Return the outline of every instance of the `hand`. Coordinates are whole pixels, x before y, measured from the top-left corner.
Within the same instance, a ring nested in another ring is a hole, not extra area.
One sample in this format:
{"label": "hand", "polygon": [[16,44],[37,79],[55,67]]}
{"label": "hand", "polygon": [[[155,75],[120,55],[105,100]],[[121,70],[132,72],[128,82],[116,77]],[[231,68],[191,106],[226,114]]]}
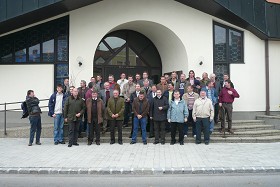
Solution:
{"label": "hand", "polygon": [[213,120],[213,118],[210,118],[210,122],[214,121]]}
{"label": "hand", "polygon": [[232,91],[228,91],[228,94],[232,95],[234,93]]}
{"label": "hand", "polygon": [[188,120],[188,118],[186,118],[185,117],[184,122],[187,122]]}
{"label": "hand", "polygon": [[53,114],[52,117],[55,118],[56,116],[56,114]]}
{"label": "hand", "polygon": [[171,121],[171,119],[168,119],[168,123],[172,122]]}
{"label": "hand", "polygon": [[196,122],[196,117],[193,117],[193,121]]}
{"label": "hand", "polygon": [[66,117],[64,120],[67,124],[67,120],[68,121]]}
{"label": "hand", "polygon": [[158,107],[159,110],[162,110],[164,108],[162,107]]}
{"label": "hand", "polygon": [[78,118],[82,115],[79,113],[75,115],[77,116],[75,117],[79,117]]}
{"label": "hand", "polygon": [[111,114],[113,115],[110,117],[115,118],[115,114]]}
{"label": "hand", "polygon": [[153,118],[154,117],[150,117],[151,121]]}
{"label": "hand", "polygon": [[140,119],[142,118],[142,115],[137,115],[137,118]]}
{"label": "hand", "polygon": [[115,118],[118,118],[119,116],[119,114],[115,114]]}
{"label": "hand", "polygon": [[127,97],[126,102],[129,102],[130,100],[130,98],[128,98]]}
{"label": "hand", "polygon": [[219,106],[222,107],[222,103],[219,103]]}

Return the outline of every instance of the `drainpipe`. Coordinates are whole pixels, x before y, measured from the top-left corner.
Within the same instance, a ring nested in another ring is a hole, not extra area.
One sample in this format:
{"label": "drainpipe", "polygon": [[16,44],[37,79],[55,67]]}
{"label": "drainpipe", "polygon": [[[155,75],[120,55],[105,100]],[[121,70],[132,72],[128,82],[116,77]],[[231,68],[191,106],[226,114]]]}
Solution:
{"label": "drainpipe", "polygon": [[265,41],[265,76],[266,92],[266,115],[270,115],[270,90],[269,81],[270,83],[269,78],[269,43],[267,38]]}

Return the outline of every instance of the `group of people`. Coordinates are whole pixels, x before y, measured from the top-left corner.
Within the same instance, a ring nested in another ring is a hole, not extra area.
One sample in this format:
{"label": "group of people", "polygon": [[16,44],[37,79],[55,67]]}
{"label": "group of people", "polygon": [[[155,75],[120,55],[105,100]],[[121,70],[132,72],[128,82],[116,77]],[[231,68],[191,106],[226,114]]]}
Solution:
{"label": "group of people", "polygon": [[[122,129],[127,128],[131,117],[131,144],[137,143],[137,135],[140,127],[143,145],[147,145],[147,137],[154,138],[154,144],[165,144],[166,132],[171,132],[171,140],[170,144],[173,145],[177,142],[176,137],[177,129],[179,132],[179,137],[178,141],[180,145],[184,145],[184,140],[187,136],[189,127],[192,127],[192,135],[195,139],[196,144],[201,144],[201,133],[203,130],[204,138],[204,142],[207,146],[210,141],[210,136],[214,129],[214,125],[221,121],[221,133],[225,132],[225,122],[227,117],[228,125],[228,132],[233,134],[232,125],[232,104],[239,95],[235,89],[227,74],[224,74],[223,80],[217,80],[215,74],[211,74],[208,78],[207,72],[203,73],[202,78],[196,77],[194,71],[190,69],[188,77],[183,73],[178,77],[177,72],[163,75],[160,79],[160,83],[154,85],[147,72],[143,72],[142,79],[140,74],[126,76],[124,72],[116,82],[113,75],[108,75],[108,81],[102,82],[102,76],[92,77],[88,85],[86,85],[86,81],[82,80],[78,89],[73,86],[69,86],[69,79],[65,79],[63,85],[57,85],[57,91],[51,95],[49,102],[49,116],[54,117],[54,145],[65,144],[63,133],[64,122],[69,124],[69,141],[68,148],[74,145],[78,146],[77,139],[82,136],[82,131],[87,131],[88,145],[93,144],[95,135],[95,143],[100,146],[100,134],[110,131],[110,144],[116,143],[115,132],[116,128],[118,132],[117,140],[119,144],[123,144],[122,137]],[[41,120],[40,121],[39,100],[35,97],[34,91],[28,90],[26,102],[31,125],[29,146],[32,145],[36,130],[36,144],[40,144]],[[146,135],[149,130],[149,136]]]}

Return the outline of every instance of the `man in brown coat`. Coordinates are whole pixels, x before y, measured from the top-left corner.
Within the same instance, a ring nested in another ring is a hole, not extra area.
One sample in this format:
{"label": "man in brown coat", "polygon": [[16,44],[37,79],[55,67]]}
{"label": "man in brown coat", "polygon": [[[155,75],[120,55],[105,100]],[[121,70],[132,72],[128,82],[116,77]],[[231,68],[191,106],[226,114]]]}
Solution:
{"label": "man in brown coat", "polygon": [[134,126],[133,131],[131,144],[135,144],[137,140],[137,135],[139,123],[140,123],[142,131],[142,140],[144,145],[148,144],[147,143],[146,134],[147,116],[149,111],[149,103],[147,99],[146,100],[144,91],[140,91],[139,95],[138,97],[134,99],[132,106],[132,110],[134,113]]}
{"label": "man in brown coat", "polygon": [[111,139],[110,144],[114,144],[115,142],[115,126],[117,126],[118,130],[118,142],[121,146],[123,144],[122,141],[122,125],[124,118],[124,108],[125,110],[124,100],[123,98],[119,96],[119,90],[114,90],[113,93],[113,97],[111,97],[108,101],[107,107],[108,117],[110,127],[110,131]]}
{"label": "man in brown coat", "polygon": [[93,141],[94,132],[95,130],[96,141],[96,145],[100,145],[100,131],[101,127],[100,126],[103,121],[104,108],[104,104],[102,100],[99,98],[98,97],[98,92],[94,90],[93,92],[92,90],[92,97],[87,99],[86,102],[87,113],[88,119],[88,145],[91,145]]}

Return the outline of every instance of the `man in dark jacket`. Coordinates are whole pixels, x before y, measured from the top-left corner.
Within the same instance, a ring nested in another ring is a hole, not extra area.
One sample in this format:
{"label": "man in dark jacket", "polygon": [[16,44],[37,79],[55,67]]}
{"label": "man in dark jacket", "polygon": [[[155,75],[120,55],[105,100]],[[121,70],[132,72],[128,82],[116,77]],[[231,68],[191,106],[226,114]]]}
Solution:
{"label": "man in dark jacket", "polygon": [[95,130],[96,141],[96,145],[100,145],[100,126],[103,121],[104,108],[104,104],[102,100],[98,97],[98,93],[95,89],[93,92],[92,90],[92,97],[87,99],[86,103],[88,120],[88,145],[91,145],[93,141],[93,138],[94,132]]}
{"label": "man in dark jacket", "polygon": [[30,130],[30,137],[28,146],[32,146],[34,138],[35,133],[36,131],[36,143],[37,145],[41,145],[40,141],[41,131],[41,110],[39,106],[39,100],[35,95],[33,90],[28,90],[27,94],[27,98],[25,102],[26,102],[27,108],[29,115],[29,120],[31,125]]}
{"label": "man in dark jacket", "polygon": [[162,94],[161,90],[157,90],[156,95],[157,95],[153,100],[150,107],[150,118],[153,119],[154,122],[155,138],[154,144],[158,144],[159,142],[159,133],[160,131],[161,139],[161,144],[165,144],[165,126],[167,118],[167,112],[169,105],[169,103],[166,97],[163,97]]}
{"label": "man in dark jacket", "polygon": [[111,139],[110,144],[114,144],[115,142],[115,126],[117,126],[118,130],[118,142],[121,146],[123,144],[122,141],[122,125],[124,118],[124,109],[125,107],[123,98],[119,96],[119,90],[114,90],[113,93],[113,97],[112,97],[108,100],[107,111],[110,128],[110,133]]}
{"label": "man in dark jacket", "polygon": [[72,147],[72,145],[74,145],[78,146],[79,144],[77,143],[79,126],[82,119],[81,119],[85,111],[85,103],[83,99],[79,96],[78,95],[78,90],[79,89],[75,88],[73,90],[72,96],[68,97],[65,103],[64,110],[64,114],[65,122],[68,122],[69,126],[69,142],[68,147]]}
{"label": "man in dark jacket", "polygon": [[147,99],[146,100],[144,91],[141,91],[139,94],[138,98],[135,98],[132,105],[132,110],[134,113],[134,126],[133,131],[131,144],[135,144],[137,140],[137,136],[139,124],[139,122],[142,130],[142,140],[144,145],[147,145],[146,130],[147,121],[147,117],[149,112],[149,103]]}
{"label": "man in dark jacket", "polygon": [[49,100],[48,106],[49,108],[48,116],[49,114],[49,116],[54,118],[54,144],[57,145],[60,143],[63,144],[65,144],[64,140],[63,131],[64,122],[63,111],[64,103],[67,97],[68,96],[64,93],[63,92],[63,86],[60,84],[58,84],[57,87],[57,91],[52,94]]}
{"label": "man in dark jacket", "polygon": [[[80,98],[84,101],[85,104],[86,101],[86,94],[89,89],[86,85],[86,81],[85,80],[81,80],[80,85],[80,87],[78,89],[78,94]],[[84,115],[83,113],[84,119],[84,121],[82,121],[83,119],[83,117],[81,117],[81,120],[79,128],[79,138],[83,138],[82,133],[81,135],[82,131],[85,132],[86,132],[87,126],[87,112],[85,111]]]}

